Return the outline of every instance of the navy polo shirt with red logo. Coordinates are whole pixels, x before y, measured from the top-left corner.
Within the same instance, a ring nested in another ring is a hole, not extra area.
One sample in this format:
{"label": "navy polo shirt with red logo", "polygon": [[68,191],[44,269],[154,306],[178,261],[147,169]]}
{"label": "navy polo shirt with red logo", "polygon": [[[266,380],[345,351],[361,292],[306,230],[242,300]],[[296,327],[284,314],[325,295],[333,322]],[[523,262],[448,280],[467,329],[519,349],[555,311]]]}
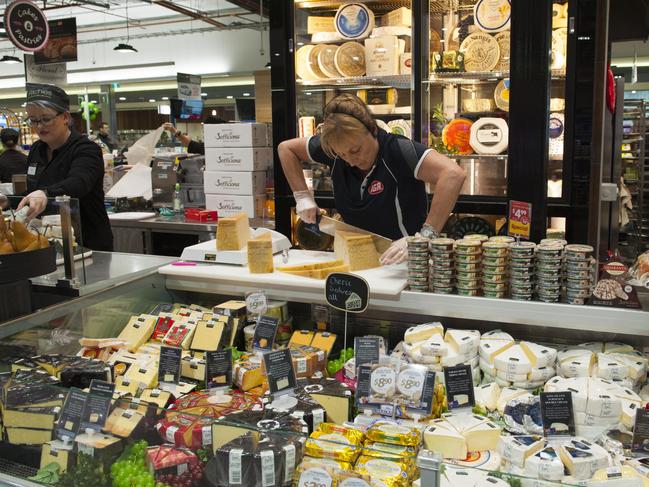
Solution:
{"label": "navy polo shirt with red logo", "polygon": [[339,158],[329,158],[322,149],[319,135],[310,137],[307,142],[307,150],[310,160],[330,167],[336,208],[347,223],[394,240],[404,236],[413,235],[420,230],[427,216],[428,202],[424,183],[416,177],[423,159],[431,149],[402,136],[388,133],[378,128],[379,151],[373,168],[366,174]]}

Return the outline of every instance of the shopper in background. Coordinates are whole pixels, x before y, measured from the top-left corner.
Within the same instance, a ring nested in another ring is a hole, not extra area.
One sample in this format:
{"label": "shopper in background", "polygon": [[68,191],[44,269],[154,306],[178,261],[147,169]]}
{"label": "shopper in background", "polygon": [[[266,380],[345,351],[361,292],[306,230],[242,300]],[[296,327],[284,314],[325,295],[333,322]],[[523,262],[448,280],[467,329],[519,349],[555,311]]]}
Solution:
{"label": "shopper in background", "polygon": [[98,139],[105,144],[109,152],[113,152],[119,148],[118,144],[111,136],[109,132],[109,124],[103,121],[100,125],[99,130],[97,134]]}
{"label": "shopper in background", "polygon": [[[318,162],[330,167],[336,208],[347,223],[395,240],[391,247],[380,257],[383,265],[406,261],[407,255],[406,237],[419,232],[424,237],[433,238],[440,232],[453,209],[466,176],[464,170],[449,158],[405,137],[389,133],[379,128],[366,105],[356,95],[342,94],[326,105],[320,134],[307,138],[296,138],[279,143],[278,152],[284,173],[292,189],[296,202],[296,210],[301,219],[308,223],[315,223],[318,211],[312,192],[308,190],[303,173],[302,161]],[[435,183],[434,196],[429,210],[425,183]]]}
{"label": "shopper in background", "polygon": [[79,200],[83,246],[95,250],[111,251],[113,247],[113,238],[109,221],[104,205],[103,178],[104,174],[104,163],[100,147],[71,128],[71,115],[69,109],[69,96],[61,89],[52,85],[32,84],[28,83],[26,109],[28,116],[27,121],[39,138],[32,146],[28,157],[27,180],[29,194],[23,198],[18,208],[29,205],[28,217],[32,218],[43,212],[47,205],[47,198],[66,195]]}
{"label": "shopper in background", "polygon": [[18,149],[19,132],[13,129],[7,128],[0,131],[0,140],[4,149],[0,156],[0,183],[10,183],[14,174],[27,174],[27,156]]}
{"label": "shopper in background", "polygon": [[[192,141],[188,134],[184,134],[170,123],[165,123],[164,128],[170,132],[174,136],[179,139],[183,146],[187,148],[188,153],[205,155],[205,147],[203,142]],[[207,116],[202,124],[218,124],[227,123],[226,121],[216,116]]]}

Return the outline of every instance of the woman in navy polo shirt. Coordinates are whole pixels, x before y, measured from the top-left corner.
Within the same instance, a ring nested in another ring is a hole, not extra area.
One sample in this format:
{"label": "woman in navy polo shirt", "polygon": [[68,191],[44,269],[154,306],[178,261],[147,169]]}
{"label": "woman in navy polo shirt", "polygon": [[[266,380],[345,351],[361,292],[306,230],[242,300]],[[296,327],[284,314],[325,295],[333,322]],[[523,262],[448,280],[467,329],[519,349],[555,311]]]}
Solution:
{"label": "woman in navy polo shirt", "polygon": [[[418,233],[428,238],[437,237],[454,206],[465,178],[465,171],[451,159],[405,137],[386,132],[378,127],[366,105],[355,95],[343,94],[333,99],[325,108],[321,134],[306,138],[296,138],[279,143],[278,150],[283,170],[295,197],[297,214],[307,223],[315,223],[318,209],[312,193],[307,187],[302,170],[302,161],[318,162],[330,166],[336,208],[347,223],[384,236],[396,241],[381,257],[382,265],[403,262],[408,257],[405,237]],[[436,185],[433,199],[429,209],[425,186],[428,181]]]}

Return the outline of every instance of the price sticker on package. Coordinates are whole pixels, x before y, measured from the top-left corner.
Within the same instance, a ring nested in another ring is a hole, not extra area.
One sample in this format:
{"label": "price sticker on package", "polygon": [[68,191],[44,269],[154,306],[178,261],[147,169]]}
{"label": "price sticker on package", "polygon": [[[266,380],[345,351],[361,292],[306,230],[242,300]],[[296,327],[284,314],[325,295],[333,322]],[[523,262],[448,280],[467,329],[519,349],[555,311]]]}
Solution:
{"label": "price sticker on package", "polygon": [[531,234],[531,229],[532,207],[531,203],[519,201],[511,200],[509,201],[508,235],[525,239],[529,239]]}
{"label": "price sticker on package", "polygon": [[248,314],[253,315],[263,315],[267,310],[268,304],[266,294],[262,291],[258,291],[247,294],[245,300]]}

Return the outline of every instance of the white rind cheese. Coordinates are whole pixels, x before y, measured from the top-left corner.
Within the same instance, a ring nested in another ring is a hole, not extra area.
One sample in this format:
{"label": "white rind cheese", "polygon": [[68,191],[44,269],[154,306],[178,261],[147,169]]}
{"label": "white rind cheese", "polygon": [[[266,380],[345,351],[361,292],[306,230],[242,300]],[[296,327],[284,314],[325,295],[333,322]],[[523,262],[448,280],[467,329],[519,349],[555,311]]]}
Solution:
{"label": "white rind cheese", "polygon": [[564,466],[556,450],[552,447],[547,447],[527,459],[525,463],[525,475],[539,479],[553,481],[562,481],[564,474]]}
{"label": "white rind cheese", "polygon": [[528,435],[526,436],[503,436],[499,439],[497,449],[503,460],[508,462],[520,468],[523,468],[528,458],[538,452],[545,446],[545,442],[543,438],[539,436]]}
{"label": "white rind cheese", "polygon": [[468,356],[474,356],[478,354],[478,349],[480,342],[480,333],[475,330],[460,330],[450,329],[446,331],[445,340],[451,347],[456,349],[458,353]]}
{"label": "white rind cheese", "polygon": [[531,342],[521,341],[520,345],[522,349],[526,354],[531,363],[533,368],[539,368],[554,365],[557,357],[557,350],[553,348],[541,345]]}
{"label": "white rind cheese", "polygon": [[422,353],[435,356],[442,357],[448,354],[448,346],[441,334],[437,334],[427,339],[421,343],[421,349]]}
{"label": "white rind cheese", "polygon": [[479,354],[481,358],[485,360],[486,363],[490,364],[494,364],[494,359],[498,354],[502,353],[506,350],[514,345],[514,341],[509,341],[498,339],[485,339],[483,338],[480,342],[479,350]]}
{"label": "white rind cheese", "polygon": [[408,328],[404,334],[404,340],[406,343],[411,345],[418,342],[422,342],[436,335],[444,335],[444,329],[441,323],[435,322],[437,323],[427,323]]}
{"label": "white rind cheese", "polygon": [[580,480],[590,479],[597,470],[608,467],[610,458],[606,450],[600,446],[580,438],[570,440],[559,448],[559,454],[564,464],[570,473],[575,479]]}
{"label": "white rind cheese", "polygon": [[474,394],[476,405],[489,411],[493,411],[496,409],[501,390],[499,386],[495,383],[492,383],[479,386],[474,389]]}
{"label": "white rind cheese", "polygon": [[503,371],[507,371],[513,374],[526,374],[532,372],[532,364],[523,350],[520,345],[514,345],[514,346],[495,356],[494,363],[496,369]]}

